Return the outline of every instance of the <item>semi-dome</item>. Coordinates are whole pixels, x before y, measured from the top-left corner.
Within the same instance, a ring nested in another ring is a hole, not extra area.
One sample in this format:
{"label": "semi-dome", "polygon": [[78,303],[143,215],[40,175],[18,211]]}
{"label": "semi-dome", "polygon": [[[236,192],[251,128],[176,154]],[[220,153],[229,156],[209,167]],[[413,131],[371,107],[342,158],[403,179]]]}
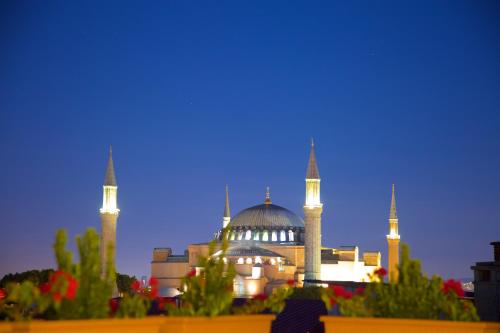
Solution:
{"label": "semi-dome", "polygon": [[245,209],[232,218],[230,223],[231,227],[270,227],[268,228],[295,227],[304,228],[304,222],[299,216],[287,209],[278,205],[265,203],[265,204],[258,205]]}

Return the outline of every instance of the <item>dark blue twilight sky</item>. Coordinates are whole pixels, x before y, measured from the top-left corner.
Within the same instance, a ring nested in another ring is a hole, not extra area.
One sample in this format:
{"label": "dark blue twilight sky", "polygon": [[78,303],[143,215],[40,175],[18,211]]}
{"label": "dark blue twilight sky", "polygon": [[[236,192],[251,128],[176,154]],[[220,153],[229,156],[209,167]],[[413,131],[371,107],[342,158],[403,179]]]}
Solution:
{"label": "dark blue twilight sky", "polygon": [[469,277],[472,263],[493,258],[489,242],[500,239],[500,4],[494,1],[363,2],[179,1],[145,2],[105,1],[1,1],[0,8],[0,221],[0,274],[54,265],[51,246],[56,228],[68,228],[72,238],[91,226],[98,228],[101,191],[109,143],[113,145],[121,211],[118,227],[118,271],[138,275],[148,274],[153,247],[170,246],[179,253],[191,242],[206,242],[221,225],[225,183],[229,184],[233,215],[243,208],[263,202],[265,187],[269,184],[273,201],[302,215],[304,183],[310,136],[315,138],[322,184],[324,246],[359,245],[361,250],[381,250],[386,261],[386,239],[391,184],[395,182],[402,240],[409,243],[414,256],[422,259],[425,271],[449,277]]}

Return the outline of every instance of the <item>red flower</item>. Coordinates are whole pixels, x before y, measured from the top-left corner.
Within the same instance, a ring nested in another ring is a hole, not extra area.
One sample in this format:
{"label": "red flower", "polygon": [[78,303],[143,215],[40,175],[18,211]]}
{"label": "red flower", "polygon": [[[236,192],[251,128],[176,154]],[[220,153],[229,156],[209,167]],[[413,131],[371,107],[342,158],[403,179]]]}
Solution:
{"label": "red flower", "polygon": [[165,309],[166,299],[162,297],[161,297],[157,299],[157,307],[159,311],[164,311]]}
{"label": "red flower", "polygon": [[5,289],[1,288],[0,289],[0,300],[6,298],[7,295]]}
{"label": "red flower", "polygon": [[116,313],[119,307],[119,300],[115,298],[113,298],[109,300],[108,305],[110,309],[113,314]]}
{"label": "red flower", "polygon": [[151,287],[155,287],[158,286],[158,279],[157,279],[153,277],[152,276],[149,280],[149,284]]}
{"label": "red flower", "polygon": [[136,292],[138,292],[139,291],[141,286],[139,281],[137,280],[135,280],[131,285],[131,289],[135,291]]}
{"label": "red flower", "polygon": [[71,277],[69,277],[68,280],[68,285],[66,291],[66,295],[65,295],[68,300],[71,300],[75,298],[77,289],[78,287],[78,282],[75,278]]}
{"label": "red flower", "polygon": [[55,292],[52,296],[53,300],[57,302],[60,302],[62,300],[62,296],[61,293],[57,292]]}
{"label": "red flower", "polygon": [[52,286],[48,283],[45,283],[40,286],[40,290],[42,294],[48,294],[50,291]]}
{"label": "red flower", "polygon": [[191,278],[195,276],[196,276],[196,269],[194,268],[190,270],[186,276],[189,278]]}
{"label": "red flower", "polygon": [[387,275],[387,272],[385,268],[381,267],[379,268],[378,269],[374,271],[374,274],[380,277],[383,277]]}
{"label": "red flower", "polygon": [[330,300],[330,305],[332,306],[336,305],[334,304],[336,303],[334,298],[332,298],[334,297],[330,298],[329,302]]}
{"label": "red flower", "polygon": [[354,293],[357,295],[362,295],[364,293],[365,289],[362,287],[358,287],[355,291]]}
{"label": "red flower", "polygon": [[256,295],[252,298],[255,300],[259,301],[263,301],[267,300],[268,296],[266,294],[262,293]]}
{"label": "red flower", "polygon": [[443,285],[442,291],[446,294],[450,294],[450,291],[454,292],[458,297],[464,297],[464,292],[462,288],[462,284],[458,281],[456,280],[450,279],[446,281],[445,281]]}
{"label": "red flower", "polygon": [[290,286],[294,286],[295,284],[295,280],[291,279],[287,280],[287,285]]}
{"label": "red flower", "polygon": [[331,287],[334,295],[334,297],[338,297],[342,298],[349,299],[353,297],[353,293],[349,291],[345,290],[345,288],[341,286],[335,285]]}

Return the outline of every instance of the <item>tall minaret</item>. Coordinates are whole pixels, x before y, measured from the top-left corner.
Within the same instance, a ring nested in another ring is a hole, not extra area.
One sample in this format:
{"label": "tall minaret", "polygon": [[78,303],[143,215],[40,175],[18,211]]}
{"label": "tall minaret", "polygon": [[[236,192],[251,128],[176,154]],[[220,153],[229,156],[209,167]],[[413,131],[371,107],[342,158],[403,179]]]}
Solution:
{"label": "tall minaret", "polygon": [[314,143],[311,139],[311,147],[308,165],[306,175],[306,195],[304,208],[305,224],[305,280],[320,280],[321,276],[321,220],[322,208],[323,206],[320,200],[320,180],[319,171],[316,163],[316,159],[314,147]]}
{"label": "tall minaret", "polygon": [[[112,149],[110,145],[109,155],[106,173],[103,186],[103,201],[102,208],[100,209],[102,233],[101,234],[101,272],[104,274],[107,262],[107,251],[110,244],[112,244],[116,254],[116,225],[119,214],[119,210],[117,207],[117,187],[112,156]],[[115,256],[113,256],[113,263],[114,265]]]}
{"label": "tall minaret", "polygon": [[227,227],[227,226],[230,222],[230,213],[229,198],[228,187],[226,184],[225,193],[225,203],[223,221],[223,229]]}
{"label": "tall minaret", "polygon": [[398,221],[396,208],[395,193],[395,187],[393,183],[392,190],[392,194],[390,211],[389,222],[389,234],[387,235],[388,247],[388,262],[389,282],[396,282],[398,278],[398,271],[397,266],[399,263],[399,250],[400,236],[398,232]]}

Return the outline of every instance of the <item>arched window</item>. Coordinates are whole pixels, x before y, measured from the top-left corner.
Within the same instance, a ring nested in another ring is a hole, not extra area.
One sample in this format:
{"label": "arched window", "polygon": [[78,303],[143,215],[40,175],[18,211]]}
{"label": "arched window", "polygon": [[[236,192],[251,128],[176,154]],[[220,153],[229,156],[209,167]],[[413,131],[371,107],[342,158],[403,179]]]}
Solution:
{"label": "arched window", "polygon": [[272,231],[272,235],[271,240],[275,242],[276,240],[277,242],[277,233],[276,231]]}
{"label": "arched window", "polygon": [[295,241],[294,240],[294,234],[292,230],[289,230],[288,233],[288,240],[291,242]]}
{"label": "arched window", "polygon": [[235,240],[235,233],[233,230],[231,233],[230,240]]}
{"label": "arched window", "polygon": [[252,264],[252,258],[247,258],[246,260],[246,264]]}
{"label": "arched window", "polygon": [[257,231],[254,232],[254,236],[253,240],[254,240],[258,241],[259,239],[259,232]]}
{"label": "arched window", "polygon": [[281,242],[285,242],[286,240],[286,234],[285,230],[281,230],[280,235],[280,240]]}
{"label": "arched window", "polygon": [[265,230],[264,229],[262,237],[262,241],[268,241],[268,232],[269,231]]}
{"label": "arched window", "polygon": [[239,231],[238,236],[238,240],[242,240],[243,236],[243,231]]}
{"label": "arched window", "polygon": [[251,236],[252,234],[251,230],[247,230],[246,233],[245,239],[247,240],[251,240]]}
{"label": "arched window", "polygon": [[263,264],[262,263],[262,258],[260,256],[256,256],[255,259],[255,263]]}
{"label": "arched window", "polygon": [[243,264],[244,263],[244,259],[243,258],[239,258],[237,261],[237,264]]}

